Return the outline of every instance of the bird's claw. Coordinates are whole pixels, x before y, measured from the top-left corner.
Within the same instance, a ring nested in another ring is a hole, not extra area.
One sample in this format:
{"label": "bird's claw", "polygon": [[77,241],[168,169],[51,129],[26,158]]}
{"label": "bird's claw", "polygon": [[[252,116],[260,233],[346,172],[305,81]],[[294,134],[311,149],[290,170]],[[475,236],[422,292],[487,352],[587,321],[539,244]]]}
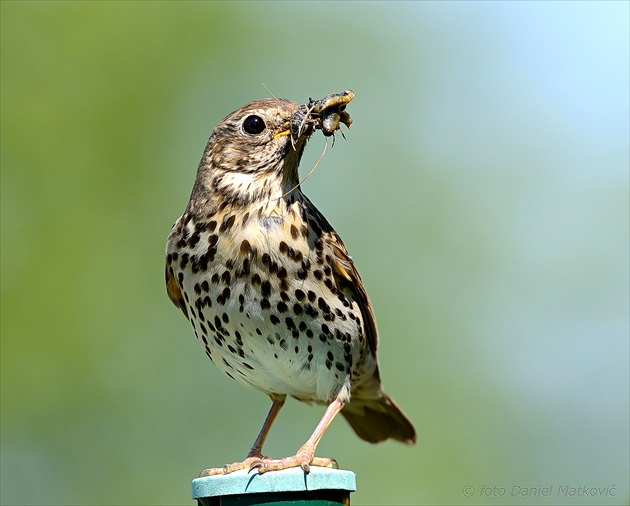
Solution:
{"label": "bird's claw", "polygon": [[304,472],[309,473],[311,466],[339,469],[339,465],[335,459],[314,457],[310,462],[300,459],[300,457],[296,455],[296,456],[284,458],[279,460],[271,460],[261,461],[252,465],[252,469],[257,469],[259,475],[269,471],[276,471],[296,467],[300,467]]}
{"label": "bird's claw", "polygon": [[257,470],[259,475],[271,471],[279,471],[284,469],[288,469],[292,467],[301,467],[305,473],[310,472],[311,466],[320,467],[326,467],[334,469],[339,469],[339,465],[335,459],[331,459],[314,456],[315,451],[312,446],[307,443],[293,456],[277,460],[271,459],[267,457],[255,460],[250,467],[250,471]]}
{"label": "bird's claw", "polygon": [[202,471],[199,475],[199,477],[204,477],[220,475],[220,474],[224,474],[224,469],[226,468],[207,468]]}

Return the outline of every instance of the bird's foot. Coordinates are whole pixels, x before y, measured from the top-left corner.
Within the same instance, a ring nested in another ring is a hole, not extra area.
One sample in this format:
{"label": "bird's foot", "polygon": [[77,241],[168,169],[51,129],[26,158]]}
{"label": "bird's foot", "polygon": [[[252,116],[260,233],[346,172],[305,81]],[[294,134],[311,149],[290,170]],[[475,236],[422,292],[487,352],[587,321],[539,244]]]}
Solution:
{"label": "bird's foot", "polygon": [[279,460],[267,459],[262,459],[252,464],[250,468],[252,470],[257,470],[259,474],[262,474],[269,471],[273,471],[282,470],[294,467],[301,467],[304,472],[310,472],[310,466],[338,469],[339,465],[335,459],[327,458],[314,457],[309,461],[297,455],[293,456],[284,458]]}
{"label": "bird's foot", "polygon": [[226,465],[222,467],[205,469],[200,473],[200,477],[220,475],[232,473],[232,472],[244,469],[251,469],[257,462],[262,462],[273,461],[270,458],[258,453],[256,454],[249,454],[245,460]]}
{"label": "bird's foot", "polygon": [[337,469],[340,467],[335,459],[314,457],[314,448],[307,443],[300,448],[296,455],[276,460],[265,458],[258,459],[251,463],[250,470],[257,470],[260,475],[269,471],[274,471],[286,469],[294,467],[301,467],[307,474],[310,470],[310,466],[333,468]]}

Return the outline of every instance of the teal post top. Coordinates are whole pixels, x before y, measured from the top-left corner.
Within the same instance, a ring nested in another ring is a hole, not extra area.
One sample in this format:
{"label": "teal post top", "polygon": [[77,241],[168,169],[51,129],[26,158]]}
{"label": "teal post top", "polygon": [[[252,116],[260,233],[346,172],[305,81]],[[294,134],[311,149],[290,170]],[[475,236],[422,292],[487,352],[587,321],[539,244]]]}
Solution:
{"label": "teal post top", "polygon": [[349,505],[349,494],[356,490],[356,475],[351,471],[312,466],[310,472],[306,473],[299,467],[259,474],[255,471],[243,470],[224,475],[195,478],[192,482],[192,498],[198,501],[198,506],[247,506],[261,504],[268,506],[279,504],[283,506],[297,505],[308,506],[330,506]]}

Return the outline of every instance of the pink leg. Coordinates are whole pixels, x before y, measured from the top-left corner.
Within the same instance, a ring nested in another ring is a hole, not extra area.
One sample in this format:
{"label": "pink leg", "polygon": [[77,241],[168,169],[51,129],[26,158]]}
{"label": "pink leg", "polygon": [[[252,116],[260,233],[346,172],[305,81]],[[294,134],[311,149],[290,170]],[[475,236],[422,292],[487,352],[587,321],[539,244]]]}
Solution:
{"label": "pink leg", "polygon": [[271,460],[262,456],[262,448],[270,429],[280,410],[284,404],[285,398],[278,399],[272,398],[272,404],[261,429],[248,454],[244,461],[228,464],[221,468],[209,468],[201,472],[200,476],[211,476],[221,474],[226,474],[243,469],[248,469],[254,462]]}
{"label": "pink leg", "polygon": [[264,459],[260,459],[251,464],[251,469],[258,469],[259,474],[267,471],[283,469],[300,466],[305,472],[309,472],[311,464],[316,466],[325,467],[338,467],[337,463],[334,459],[314,457],[315,450],[323,434],[334,418],[341,410],[344,406],[344,403],[337,399],[331,402],[319,423],[310,437],[307,441],[298,451],[296,455],[278,460]]}

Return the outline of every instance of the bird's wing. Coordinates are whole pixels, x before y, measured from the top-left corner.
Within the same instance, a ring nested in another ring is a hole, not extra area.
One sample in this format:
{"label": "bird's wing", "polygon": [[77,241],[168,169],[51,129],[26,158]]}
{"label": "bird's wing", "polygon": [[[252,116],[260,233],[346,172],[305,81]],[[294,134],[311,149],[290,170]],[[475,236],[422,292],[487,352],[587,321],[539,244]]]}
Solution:
{"label": "bird's wing", "polygon": [[353,299],[358,303],[363,319],[363,325],[369,350],[375,357],[378,344],[378,332],[373,308],[358,272],[340,237],[332,230],[329,237],[333,255],[333,277],[338,289],[342,292],[350,293]]}
{"label": "bird's wing", "polygon": [[165,272],[167,293],[174,305],[181,309],[187,319],[188,317],[187,309],[186,307],[184,298],[180,287],[176,279],[175,279],[172,267],[167,263]]}

